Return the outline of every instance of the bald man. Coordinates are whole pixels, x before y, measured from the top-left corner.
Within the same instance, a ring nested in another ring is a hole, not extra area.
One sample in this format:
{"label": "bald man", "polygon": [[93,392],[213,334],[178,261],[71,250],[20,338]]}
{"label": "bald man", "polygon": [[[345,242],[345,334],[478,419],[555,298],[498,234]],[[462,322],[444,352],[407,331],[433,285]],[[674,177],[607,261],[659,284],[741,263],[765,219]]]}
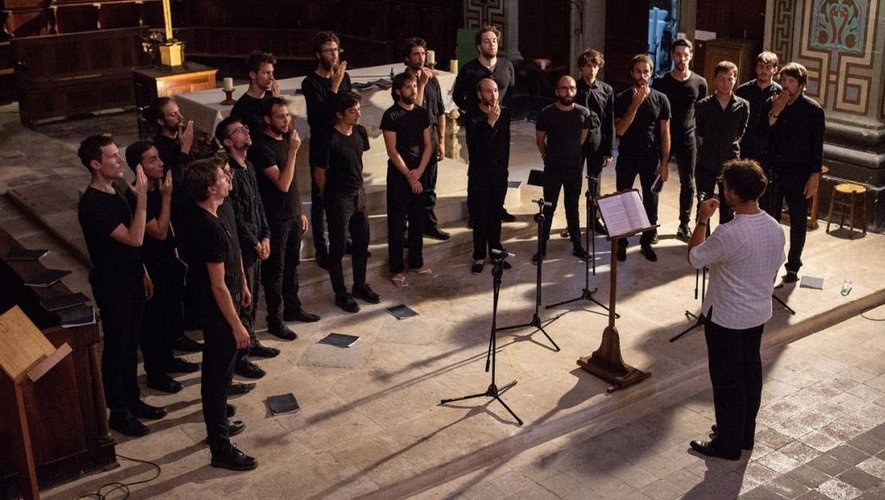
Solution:
{"label": "bald man", "polygon": [[542,232],[542,251],[533,257],[533,263],[537,264],[546,254],[546,247],[560,191],[564,191],[564,200],[569,236],[573,246],[573,255],[585,259],[589,258],[587,251],[581,246],[578,204],[582,183],[582,168],[583,164],[582,147],[595,117],[598,126],[598,116],[587,108],[575,103],[577,88],[575,80],[569,76],[564,76],[558,81],[555,92],[556,101],[542,110],[539,114],[536,123],[536,142],[544,164],[544,175],[543,190],[544,200],[553,204],[545,208],[545,222]]}

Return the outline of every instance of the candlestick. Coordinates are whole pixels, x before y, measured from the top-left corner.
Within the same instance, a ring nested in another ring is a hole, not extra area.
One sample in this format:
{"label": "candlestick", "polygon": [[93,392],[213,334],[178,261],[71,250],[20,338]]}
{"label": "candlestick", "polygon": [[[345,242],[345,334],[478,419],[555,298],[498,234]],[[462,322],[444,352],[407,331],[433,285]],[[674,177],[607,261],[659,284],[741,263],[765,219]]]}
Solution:
{"label": "candlestick", "polygon": [[163,0],[163,10],[165,29],[165,34],[167,43],[173,39],[172,22],[171,13],[170,0]]}
{"label": "candlestick", "polygon": [[234,91],[233,78],[229,77],[226,77],[224,78],[223,79],[223,87],[225,91]]}
{"label": "candlestick", "polygon": [[225,92],[226,98],[219,104],[224,105],[231,105],[235,104],[236,101],[232,98],[232,95],[234,91],[233,89],[227,90],[229,89],[224,89],[222,90]]}
{"label": "candlestick", "polygon": [[452,73],[457,74],[458,72],[458,61],[457,59],[453,59],[451,60],[450,61],[450,67],[449,71]]}
{"label": "candlestick", "polygon": [[426,53],[426,64],[429,66],[433,66],[436,64],[435,55],[435,51],[433,50],[427,50]]}

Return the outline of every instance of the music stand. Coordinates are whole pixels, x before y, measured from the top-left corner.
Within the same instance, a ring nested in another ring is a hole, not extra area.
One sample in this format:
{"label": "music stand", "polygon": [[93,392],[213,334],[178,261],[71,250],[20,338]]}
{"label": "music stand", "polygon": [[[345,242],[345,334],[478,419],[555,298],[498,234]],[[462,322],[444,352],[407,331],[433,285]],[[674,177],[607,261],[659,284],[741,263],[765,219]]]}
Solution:
{"label": "music stand", "polygon": [[617,276],[617,250],[618,240],[657,227],[650,224],[644,210],[638,190],[633,189],[601,197],[598,201],[600,211],[609,232],[608,238],[611,243],[611,263],[609,309],[609,324],[604,330],[600,346],[592,355],[580,358],[576,363],[590,373],[612,384],[606,391],[610,393],[638,383],[650,377],[651,373],[637,369],[625,363],[621,355],[619,333],[615,324],[616,316]]}

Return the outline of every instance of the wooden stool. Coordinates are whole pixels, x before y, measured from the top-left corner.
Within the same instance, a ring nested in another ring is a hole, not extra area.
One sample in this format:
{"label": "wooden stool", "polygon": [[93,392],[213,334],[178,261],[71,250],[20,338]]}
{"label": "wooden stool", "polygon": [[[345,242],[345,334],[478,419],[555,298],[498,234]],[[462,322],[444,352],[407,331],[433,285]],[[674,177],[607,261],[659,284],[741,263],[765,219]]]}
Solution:
{"label": "wooden stool", "polygon": [[810,217],[808,221],[808,229],[813,230],[818,229],[818,223],[820,204],[821,194],[823,187],[824,181],[823,177],[829,172],[829,168],[825,165],[821,167],[818,191],[813,194]]}
{"label": "wooden stool", "polygon": [[[841,228],[843,227],[846,205],[849,205],[850,215],[850,239],[854,239],[854,217],[857,198],[859,197],[863,206],[863,235],[866,235],[867,213],[865,198],[866,188],[860,185],[848,183],[837,184],[833,189],[828,212],[826,233],[829,233],[834,207],[837,203],[841,205],[842,209],[839,226]],[[849,196],[849,200],[837,200],[838,197]]]}

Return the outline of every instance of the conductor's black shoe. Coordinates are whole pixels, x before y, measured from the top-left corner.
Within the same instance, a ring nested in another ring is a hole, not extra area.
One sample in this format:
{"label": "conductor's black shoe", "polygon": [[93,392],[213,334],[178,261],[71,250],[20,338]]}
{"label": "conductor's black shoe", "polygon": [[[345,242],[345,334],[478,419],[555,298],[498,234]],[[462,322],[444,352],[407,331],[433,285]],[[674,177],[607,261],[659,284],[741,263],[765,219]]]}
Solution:
{"label": "conductor's black shoe", "polygon": [[651,244],[652,245],[657,245],[659,242],[660,241],[658,236],[656,232],[652,239]]}
{"label": "conductor's black shoe", "polygon": [[589,253],[579,244],[578,244],[573,247],[572,255],[580,258],[584,260],[589,260],[591,257]]}
{"label": "conductor's black shoe", "polygon": [[319,316],[305,311],[300,308],[294,311],[286,311],[284,314],[284,320],[288,322],[290,321],[307,322],[315,322],[319,321],[320,317]]}
{"label": "conductor's black shoe", "polygon": [[688,224],[680,224],[675,237],[681,241],[688,242],[691,237],[691,231]]}
{"label": "conductor's black shoe", "polygon": [[112,416],[109,420],[109,428],[127,436],[134,437],[139,437],[144,436],[150,433],[150,429],[131,415],[128,415],[124,417],[116,418]]}
{"label": "conductor's black shoe", "polygon": [[360,286],[355,285],[352,289],[352,296],[360,299],[366,302],[373,304],[378,304],[381,300],[381,296],[372,290],[368,284],[364,284]]}
{"label": "conductor's black shoe", "polygon": [[608,232],[606,227],[601,220],[597,219],[596,219],[594,223],[594,229],[597,234],[604,235],[608,235]]}
{"label": "conductor's black shoe", "polygon": [[243,471],[255,469],[258,464],[255,458],[247,455],[232,445],[218,453],[212,453],[211,462],[211,467],[223,468],[236,471]]}
{"label": "conductor's black shoe", "polygon": [[356,302],[351,295],[345,292],[346,293],[336,294],[335,299],[335,305],[339,307],[346,312],[350,313],[354,313],[359,312],[360,306]]}
{"label": "conductor's black shoe", "polygon": [[227,425],[227,431],[228,437],[232,437],[237,435],[243,432],[246,426],[244,422],[237,420],[232,421],[228,420]]}
{"label": "conductor's black shoe", "polygon": [[[745,439],[742,445],[743,450],[754,450],[754,438],[748,438],[750,439]],[[717,424],[711,424],[711,438],[715,440],[718,431]]]}
{"label": "conductor's black shoe", "polygon": [[797,282],[799,280],[798,276],[796,272],[788,271],[787,272],[782,278],[782,282],[786,284],[793,283]]}
{"label": "conductor's black shoe", "polygon": [[193,373],[199,371],[200,368],[198,363],[190,362],[178,357],[174,357],[171,361],[167,363],[166,372],[169,373]]}
{"label": "conductor's black shoe", "polygon": [[514,222],[516,221],[516,217],[508,212],[506,209],[503,209],[501,218],[503,222]]}
{"label": "conductor's black shoe", "polygon": [[183,335],[174,342],[173,347],[175,350],[189,353],[202,352],[203,348],[203,343],[198,342],[190,338],[185,335]]}
{"label": "conductor's black shoe", "polygon": [[283,323],[281,322],[274,322],[268,324],[268,332],[273,335],[283,340],[292,341],[298,338],[296,333]]}
{"label": "conductor's black shoe", "polygon": [[164,373],[148,374],[146,384],[148,388],[167,393],[173,394],[182,390],[182,385],[178,382]]}
{"label": "conductor's black shoe", "polygon": [[[245,394],[250,392],[256,388],[256,383],[232,383],[228,391],[228,396],[234,395],[238,395]],[[233,416],[233,414],[229,414],[228,417]],[[234,407],[231,405],[232,409]]]}
{"label": "conductor's black shoe", "polygon": [[640,249],[640,253],[648,260],[652,262],[657,262],[657,256],[655,252],[650,245],[642,244]]}
{"label": "conductor's black shoe", "polygon": [[477,261],[479,262],[474,262],[474,263],[471,267],[471,274],[476,275],[477,275],[481,274],[484,268],[484,261]]}
{"label": "conductor's black shoe", "polygon": [[256,364],[247,360],[237,360],[234,370],[234,373],[241,376],[252,379],[258,379],[266,375],[266,372]]}
{"label": "conductor's black shoe", "polygon": [[227,405],[226,403],[226,418],[229,418],[234,417],[237,411],[236,407],[233,405],[228,403]]}
{"label": "conductor's black shoe", "polygon": [[161,407],[149,405],[143,401],[139,400],[136,404],[132,405],[128,409],[132,416],[142,419],[157,420],[165,417],[167,413],[165,409]]}
{"label": "conductor's black shoe", "polygon": [[627,247],[623,245],[619,245],[618,248],[617,253],[617,257],[618,261],[622,262],[626,261],[627,257]]}
{"label": "conductor's black shoe", "polygon": [[280,350],[272,347],[266,346],[262,344],[257,339],[252,342],[248,348],[248,354],[251,356],[267,358],[277,357],[280,353]]}
{"label": "conductor's black shoe", "polygon": [[734,453],[727,453],[717,447],[715,440],[707,441],[694,440],[690,442],[691,448],[695,451],[706,456],[736,461],[741,458],[740,452]]}
{"label": "conductor's black shoe", "polygon": [[447,232],[442,230],[437,227],[432,228],[432,229],[425,231],[424,236],[433,239],[437,240],[444,241],[449,239],[451,235]]}

